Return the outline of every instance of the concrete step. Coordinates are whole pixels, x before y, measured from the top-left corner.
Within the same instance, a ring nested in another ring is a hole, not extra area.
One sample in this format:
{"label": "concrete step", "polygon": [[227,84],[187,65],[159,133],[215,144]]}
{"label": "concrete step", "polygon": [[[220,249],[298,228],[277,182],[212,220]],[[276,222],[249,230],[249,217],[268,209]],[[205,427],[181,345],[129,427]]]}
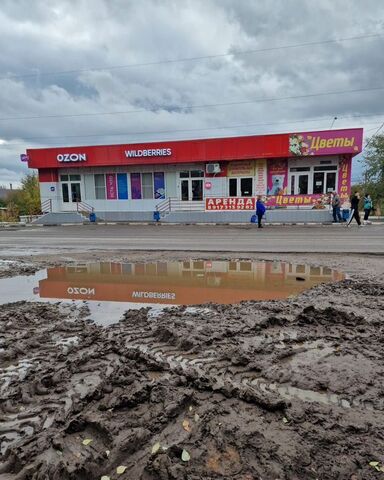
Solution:
{"label": "concrete step", "polygon": [[32,222],[33,224],[38,225],[38,224],[43,225],[50,225],[73,224],[80,224],[89,223],[89,219],[77,212],[51,212],[42,216],[36,220]]}

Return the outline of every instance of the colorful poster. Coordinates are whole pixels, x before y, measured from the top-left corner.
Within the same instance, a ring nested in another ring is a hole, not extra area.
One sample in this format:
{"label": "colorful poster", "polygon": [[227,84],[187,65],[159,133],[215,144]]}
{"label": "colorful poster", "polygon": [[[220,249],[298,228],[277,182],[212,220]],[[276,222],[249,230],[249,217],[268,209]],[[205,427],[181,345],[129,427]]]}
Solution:
{"label": "colorful poster", "polygon": [[165,184],[164,173],[162,172],[154,172],[154,198],[157,199],[165,199]]}
{"label": "colorful poster", "polygon": [[253,177],[255,170],[254,160],[247,160],[243,161],[239,161],[229,162],[227,172],[227,177]]}
{"label": "colorful poster", "polygon": [[292,156],[327,155],[351,153],[356,154],[362,151],[362,129],[350,129],[348,130],[339,130],[319,132],[308,132],[291,134],[289,138],[289,151]]}
{"label": "colorful poster", "polygon": [[117,176],[118,195],[118,199],[128,199],[128,191],[127,174],[125,173],[118,173]]}
{"label": "colorful poster", "polygon": [[117,199],[117,189],[116,178],[116,174],[106,174],[106,183],[107,195],[107,199]]}
{"label": "colorful poster", "polygon": [[257,159],[255,162],[255,194],[258,195],[266,195],[267,191],[267,163],[266,159]]}
{"label": "colorful poster", "polygon": [[326,194],[308,194],[306,195],[280,195],[268,196],[265,200],[265,205],[268,207],[276,207],[299,206],[304,206],[321,209],[326,208],[330,205],[331,196]]}
{"label": "colorful poster", "polygon": [[348,203],[350,195],[351,189],[351,167],[352,161],[350,156],[341,156],[340,158],[338,172],[338,193],[340,197],[342,206],[344,203]]}
{"label": "colorful poster", "polygon": [[132,173],[130,174],[131,180],[131,198],[134,199],[140,199],[142,198],[141,185],[141,177],[140,173]]}
{"label": "colorful poster", "polygon": [[267,193],[269,195],[284,195],[287,193],[288,171],[288,161],[285,159],[272,159],[267,162],[267,169],[268,173],[267,188],[268,186]]}
{"label": "colorful poster", "polygon": [[255,198],[251,197],[242,198],[242,197],[227,197],[223,198],[206,198],[206,210],[255,210]]}

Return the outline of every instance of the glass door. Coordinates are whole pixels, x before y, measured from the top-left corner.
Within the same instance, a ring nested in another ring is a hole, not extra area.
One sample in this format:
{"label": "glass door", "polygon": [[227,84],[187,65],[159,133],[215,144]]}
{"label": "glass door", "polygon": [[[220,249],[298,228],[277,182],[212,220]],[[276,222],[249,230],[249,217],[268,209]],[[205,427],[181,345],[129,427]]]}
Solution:
{"label": "glass door", "polygon": [[308,194],[309,182],[309,174],[293,173],[295,174],[291,174],[290,183],[290,194],[293,195],[301,194],[303,195]]}
{"label": "glass door", "polygon": [[203,200],[203,193],[204,171],[200,170],[194,170],[190,171],[186,171],[180,172],[180,197],[182,201],[199,201]]}
{"label": "glass door", "polygon": [[81,176],[76,174],[71,175],[60,175],[61,189],[61,194],[62,210],[77,210],[77,203],[82,201],[81,184]]}

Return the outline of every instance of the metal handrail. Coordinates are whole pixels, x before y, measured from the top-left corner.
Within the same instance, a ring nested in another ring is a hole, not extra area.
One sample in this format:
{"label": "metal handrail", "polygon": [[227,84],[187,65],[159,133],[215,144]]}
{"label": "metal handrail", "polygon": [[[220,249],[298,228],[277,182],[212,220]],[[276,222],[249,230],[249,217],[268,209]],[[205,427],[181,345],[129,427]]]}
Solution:
{"label": "metal handrail", "polygon": [[87,202],[76,202],[77,212],[85,212],[90,213],[94,212],[94,207],[86,203]]}

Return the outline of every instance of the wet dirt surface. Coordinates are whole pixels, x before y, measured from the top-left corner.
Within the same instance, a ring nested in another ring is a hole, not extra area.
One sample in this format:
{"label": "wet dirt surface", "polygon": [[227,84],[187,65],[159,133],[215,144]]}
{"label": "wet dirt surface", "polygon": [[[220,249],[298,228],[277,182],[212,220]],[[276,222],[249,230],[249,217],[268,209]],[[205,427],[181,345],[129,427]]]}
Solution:
{"label": "wet dirt surface", "polygon": [[[127,312],[119,323],[103,328],[87,320],[87,307],[73,306],[65,311],[60,305],[21,302],[2,306],[0,313],[0,436],[1,442],[0,479],[99,479],[104,475],[114,479],[235,479],[239,480],[274,479],[375,479],[384,477],[384,473],[376,470],[384,464],[383,312],[384,308],[383,258],[312,258],[312,264],[323,264],[346,271],[351,277],[338,283],[319,285],[289,300],[246,302],[236,305],[210,305],[203,309],[173,308],[154,318],[144,309]],[[40,267],[52,259],[27,259]],[[122,475],[115,472],[118,466],[127,467]],[[164,259],[164,254],[158,253],[149,259]],[[190,454],[189,460],[182,459],[184,449]]]}

